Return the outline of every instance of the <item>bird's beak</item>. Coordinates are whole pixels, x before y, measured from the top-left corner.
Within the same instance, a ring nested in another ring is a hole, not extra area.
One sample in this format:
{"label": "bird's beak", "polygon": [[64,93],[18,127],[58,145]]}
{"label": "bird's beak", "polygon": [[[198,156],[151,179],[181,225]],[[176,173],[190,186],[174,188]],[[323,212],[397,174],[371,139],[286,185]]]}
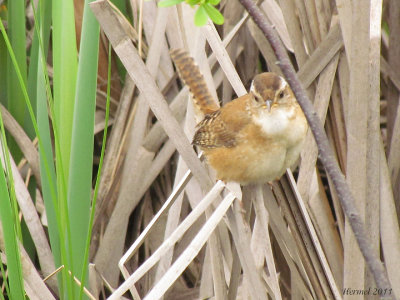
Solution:
{"label": "bird's beak", "polygon": [[271,111],[271,107],[273,103],[273,100],[267,99],[265,103],[265,106],[268,110],[269,113]]}

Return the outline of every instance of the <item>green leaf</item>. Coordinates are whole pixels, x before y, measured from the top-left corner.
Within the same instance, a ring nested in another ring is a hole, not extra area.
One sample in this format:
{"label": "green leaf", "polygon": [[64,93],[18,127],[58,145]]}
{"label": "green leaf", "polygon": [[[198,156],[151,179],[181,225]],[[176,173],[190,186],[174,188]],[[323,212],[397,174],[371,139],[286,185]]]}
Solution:
{"label": "green leaf", "polygon": [[[71,272],[84,285],[88,283],[81,279],[88,273],[88,267],[84,260],[84,256],[88,232],[92,187],[92,170],[93,158],[95,113],[96,107],[97,74],[98,66],[99,32],[100,34],[99,24],[89,6],[89,0],[85,0],[82,24],[78,69],[76,85],[75,103],[73,115],[71,151],[69,170],[68,191],[67,193],[70,228],[71,242],[68,246],[73,258],[71,264],[73,268]],[[77,296],[84,289],[75,284],[74,289]],[[67,297],[74,299],[88,299],[75,296],[75,297]]]}
{"label": "green leaf", "polygon": [[222,14],[214,7],[211,4],[207,3],[203,5],[203,6],[207,14],[210,18],[215,24],[220,25],[224,23],[224,18]]}
{"label": "green leaf", "polygon": [[[15,222],[15,217],[11,203],[5,171],[0,163],[0,219],[3,231],[3,237],[5,252],[7,259],[7,266],[9,286],[10,290],[9,299],[25,299],[24,295],[23,278],[20,257],[20,253],[18,245],[18,235],[16,229],[17,225]],[[2,135],[4,135],[4,129],[2,123],[1,126]]]}
{"label": "green leaf", "polygon": [[185,1],[188,5],[193,6],[197,4],[201,5],[202,4],[198,4],[202,1],[200,0],[187,0]]}
{"label": "green leaf", "polygon": [[204,5],[201,6],[200,5],[195,14],[194,21],[195,25],[200,27],[205,25],[207,21],[208,18],[207,13],[204,7]]}
{"label": "green leaf", "polygon": [[[24,1],[10,1],[8,4],[8,28],[9,38],[16,57],[23,81],[26,83],[27,81],[26,45],[25,21],[25,6]],[[5,67],[6,67],[8,72],[7,89],[7,94],[8,102],[6,106],[17,122],[26,129],[24,122],[26,108],[24,104],[23,92],[21,90],[17,76],[17,75],[8,56],[8,61]],[[20,150],[14,139],[7,135],[7,137],[11,152],[15,160],[20,160],[22,155]]]}
{"label": "green leaf", "polygon": [[[96,181],[94,190],[93,197],[91,204],[89,224],[88,228],[89,232],[87,236],[86,243],[84,258],[84,265],[88,265],[89,253],[91,239],[94,219],[98,192],[100,183],[100,177],[102,173],[102,169],[105,149],[105,147],[107,140],[107,134],[109,117],[110,105],[110,98],[111,80],[112,50],[111,43],[109,43],[108,69],[107,92],[106,102],[105,123],[103,135],[103,139],[98,170],[96,177]],[[80,299],[82,299],[84,285],[81,285],[80,295]],[[86,277],[87,273],[85,272],[82,276],[82,282],[86,282]]]}
{"label": "green leaf", "polygon": [[163,0],[158,3],[158,7],[167,7],[179,4],[180,3],[186,1],[184,0]]}
{"label": "green leaf", "polygon": [[221,0],[209,0],[206,2],[212,5],[215,6],[219,4]]}

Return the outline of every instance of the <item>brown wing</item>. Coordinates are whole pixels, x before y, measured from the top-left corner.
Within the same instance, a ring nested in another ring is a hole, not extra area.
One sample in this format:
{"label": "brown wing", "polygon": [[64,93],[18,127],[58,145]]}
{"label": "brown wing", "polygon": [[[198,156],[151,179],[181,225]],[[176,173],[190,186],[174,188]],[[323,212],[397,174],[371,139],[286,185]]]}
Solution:
{"label": "brown wing", "polygon": [[235,134],[228,129],[225,123],[220,117],[221,112],[218,110],[213,113],[206,115],[204,119],[197,125],[198,128],[194,136],[192,144],[200,146],[205,148],[226,147],[232,147],[236,145],[236,139]]}
{"label": "brown wing", "polygon": [[205,148],[228,147],[228,148],[236,146],[238,141],[237,140],[240,135],[240,131],[249,124],[249,119],[246,113],[237,113],[235,119],[232,118],[232,115],[228,115],[229,111],[223,110],[224,111],[219,110],[207,115],[197,126],[198,128],[194,136],[192,144]]}

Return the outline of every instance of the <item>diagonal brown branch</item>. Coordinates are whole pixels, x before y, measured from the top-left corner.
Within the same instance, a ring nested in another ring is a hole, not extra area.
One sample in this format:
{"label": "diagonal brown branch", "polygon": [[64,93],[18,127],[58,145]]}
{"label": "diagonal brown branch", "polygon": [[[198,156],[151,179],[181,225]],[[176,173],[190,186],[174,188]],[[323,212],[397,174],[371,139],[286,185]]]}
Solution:
{"label": "diagonal brown branch", "polygon": [[361,251],[373,275],[378,288],[386,289],[390,287],[385,268],[379,258],[374,253],[363,222],[356,208],[354,199],[350,190],[341,171],[330,147],[326,134],[316,113],[296,74],[296,73],[279,38],[272,27],[269,24],[262,12],[252,0],[238,0],[244,6],[270,43],[278,59],[280,68],[288,81],[301,106],[308,121],[318,147],[319,153],[319,157],[332,181],[333,182],[343,208],[347,216]]}

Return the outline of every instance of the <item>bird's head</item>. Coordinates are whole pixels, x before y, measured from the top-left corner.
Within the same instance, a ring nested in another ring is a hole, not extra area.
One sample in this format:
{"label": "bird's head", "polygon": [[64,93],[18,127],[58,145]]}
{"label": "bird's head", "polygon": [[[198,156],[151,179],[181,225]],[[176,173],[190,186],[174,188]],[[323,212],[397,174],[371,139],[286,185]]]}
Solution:
{"label": "bird's head", "polygon": [[288,107],[292,105],[297,102],[291,89],[289,85],[284,78],[281,77],[274,73],[268,72],[267,72],[256,75],[254,78],[251,85],[250,92],[253,96],[254,99],[253,104],[257,107],[267,111],[270,113],[274,111],[275,109]]}

